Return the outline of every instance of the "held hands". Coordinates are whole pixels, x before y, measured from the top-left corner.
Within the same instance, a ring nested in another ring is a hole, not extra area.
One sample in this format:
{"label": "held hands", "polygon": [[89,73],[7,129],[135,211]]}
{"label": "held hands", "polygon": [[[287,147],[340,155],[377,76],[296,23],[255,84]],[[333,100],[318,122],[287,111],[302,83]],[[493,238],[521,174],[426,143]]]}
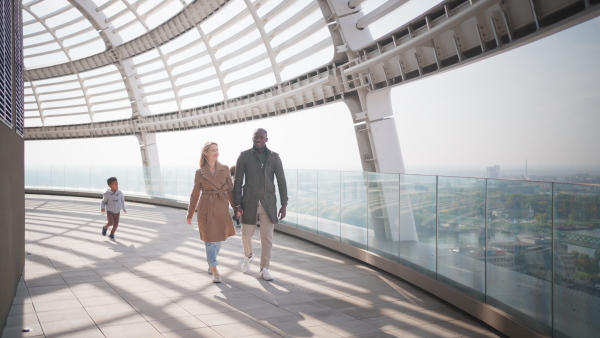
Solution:
{"label": "held hands", "polygon": [[236,206],[234,210],[234,212],[236,216],[236,218],[240,219],[241,217],[244,213],[242,208],[240,207],[242,206]]}
{"label": "held hands", "polygon": [[280,209],[278,214],[279,220],[283,220],[281,219],[285,218],[286,214],[286,209],[287,205],[282,205],[282,207]]}

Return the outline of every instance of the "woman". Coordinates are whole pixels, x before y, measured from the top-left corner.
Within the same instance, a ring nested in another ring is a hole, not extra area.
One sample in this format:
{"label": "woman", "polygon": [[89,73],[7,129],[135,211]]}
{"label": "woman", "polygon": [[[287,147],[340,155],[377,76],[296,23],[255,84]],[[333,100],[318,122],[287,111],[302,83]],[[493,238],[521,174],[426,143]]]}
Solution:
{"label": "woman", "polygon": [[198,223],[201,240],[205,242],[207,259],[209,267],[208,273],[212,275],[213,283],[220,283],[221,279],[217,267],[217,256],[221,247],[221,242],[236,234],[232,223],[228,204],[233,207],[233,197],[232,192],[233,184],[228,167],[218,162],[219,153],[217,144],[213,142],[208,142],[204,145],[200,163],[200,169],[196,171],[193,190],[191,194],[187,217],[187,223],[191,225],[194,212],[198,210]]}

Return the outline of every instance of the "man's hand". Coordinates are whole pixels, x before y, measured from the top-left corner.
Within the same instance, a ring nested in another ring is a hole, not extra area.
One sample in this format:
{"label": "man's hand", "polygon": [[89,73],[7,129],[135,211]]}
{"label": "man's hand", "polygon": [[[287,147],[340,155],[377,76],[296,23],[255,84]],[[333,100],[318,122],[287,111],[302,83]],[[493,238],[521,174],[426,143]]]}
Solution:
{"label": "man's hand", "polygon": [[281,219],[285,218],[286,214],[286,209],[287,205],[282,205],[282,207],[280,209],[278,214],[279,220],[283,220]]}
{"label": "man's hand", "polygon": [[187,224],[191,225],[192,223],[192,219],[187,219]]}
{"label": "man's hand", "polygon": [[125,215],[127,212],[128,211],[124,211]]}
{"label": "man's hand", "polygon": [[241,217],[244,213],[242,208],[240,207],[242,206],[236,206],[234,210],[234,212],[237,218],[240,219],[241,219]]}
{"label": "man's hand", "polygon": [[105,209],[101,209],[101,212],[105,212]]}

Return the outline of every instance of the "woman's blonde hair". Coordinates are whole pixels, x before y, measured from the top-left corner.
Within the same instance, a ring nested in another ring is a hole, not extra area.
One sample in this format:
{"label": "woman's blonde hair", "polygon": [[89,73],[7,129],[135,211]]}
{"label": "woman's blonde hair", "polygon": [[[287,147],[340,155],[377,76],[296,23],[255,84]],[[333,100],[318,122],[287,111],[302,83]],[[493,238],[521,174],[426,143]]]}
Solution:
{"label": "woman's blonde hair", "polygon": [[211,145],[213,145],[213,144],[218,146],[219,145],[215,142],[209,141],[208,142],[207,141],[203,147],[203,148],[200,161],[200,167],[207,163],[206,155],[205,155],[208,151]]}

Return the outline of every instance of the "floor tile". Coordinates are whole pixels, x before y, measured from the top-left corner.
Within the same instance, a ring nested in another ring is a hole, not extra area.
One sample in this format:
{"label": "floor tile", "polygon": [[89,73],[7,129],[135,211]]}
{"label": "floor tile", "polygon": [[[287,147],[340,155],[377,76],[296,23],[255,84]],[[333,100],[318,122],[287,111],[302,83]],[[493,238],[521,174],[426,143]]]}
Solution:
{"label": "floor tile", "polygon": [[380,331],[378,328],[365,322],[361,320],[355,320],[346,322],[332,324],[322,325],[322,327],[339,335],[342,337],[348,337],[366,334],[378,332]]}
{"label": "floor tile", "polygon": [[385,316],[369,318],[363,319],[363,321],[372,325],[378,328],[383,331],[390,331],[398,329],[407,327],[424,325],[424,323],[417,321],[402,314],[397,314],[395,315]]}
{"label": "floor tile", "polygon": [[42,322],[41,325],[46,336],[57,336],[67,334],[74,334],[78,332],[91,330],[95,330],[97,328],[96,325],[92,319],[88,317],[68,319],[57,321]]}
{"label": "floor tile", "polygon": [[251,317],[241,312],[235,311],[228,312],[213,314],[208,314],[196,316],[196,317],[210,327],[215,326],[227,324],[231,324],[249,321],[253,320]]}
{"label": "floor tile", "polygon": [[220,338],[224,337],[212,329],[207,327],[208,328],[201,328],[190,330],[179,331],[173,332],[163,333],[164,338]]}
{"label": "floor tile", "polygon": [[77,308],[83,307],[77,299],[69,299],[71,300],[58,301],[44,302],[35,304],[35,308],[36,312],[53,311],[64,309]]}
{"label": "floor tile", "polygon": [[303,337],[326,338],[337,338],[341,337],[341,336],[320,326],[312,326],[310,327],[304,327],[299,329],[286,332],[282,334],[284,337],[294,338],[292,337]]}
{"label": "floor tile", "polygon": [[428,337],[435,338],[444,338],[457,337],[461,336],[443,330],[430,325],[423,325],[419,326],[408,327],[389,331],[387,333],[401,337],[414,338]]}
{"label": "floor tile", "polygon": [[356,318],[346,314],[337,310],[325,310],[304,315],[302,316],[321,325],[328,324],[343,322],[352,321],[356,319]]}
{"label": "floor tile", "polygon": [[189,330],[198,328],[207,327],[207,325],[200,320],[195,317],[191,316],[190,317],[186,317],[172,318],[153,321],[149,322],[155,329],[162,333],[168,332]]}
{"label": "floor tile", "polygon": [[39,321],[43,323],[47,322],[58,321],[62,321],[71,319],[90,318],[89,314],[83,308],[77,307],[79,308],[73,308],[58,310],[42,312],[38,312],[37,314]]}
{"label": "floor tile", "polygon": [[265,327],[258,323],[248,321],[250,322],[242,322],[235,325],[224,325],[212,326],[211,328],[221,335],[226,338],[233,338],[244,337],[273,332],[270,329]]}
{"label": "floor tile", "polygon": [[174,306],[170,307],[158,309],[142,309],[137,311],[147,320],[152,321],[166,319],[170,319],[182,317],[187,317],[193,315],[179,306]]}
{"label": "floor tile", "polygon": [[139,323],[135,323],[119,325],[114,326],[102,327],[101,329],[103,333],[107,338],[138,337],[163,337],[152,325],[147,322],[141,322]]}

